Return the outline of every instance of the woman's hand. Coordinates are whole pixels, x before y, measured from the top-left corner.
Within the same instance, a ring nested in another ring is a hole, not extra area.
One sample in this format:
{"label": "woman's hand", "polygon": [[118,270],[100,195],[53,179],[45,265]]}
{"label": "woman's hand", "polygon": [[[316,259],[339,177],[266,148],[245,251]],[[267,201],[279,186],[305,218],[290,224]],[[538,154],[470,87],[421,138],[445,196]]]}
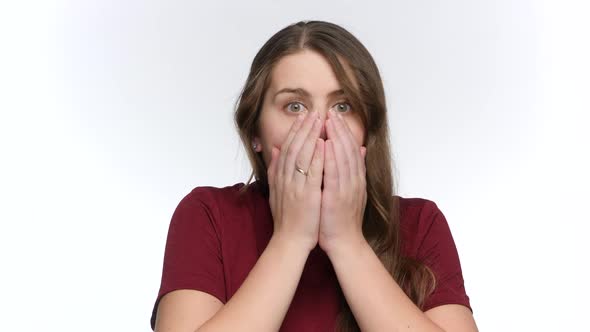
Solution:
{"label": "woman's hand", "polygon": [[[280,150],[273,146],[271,160],[267,172],[269,187],[269,203],[273,217],[274,227],[273,235],[297,245],[301,245],[310,251],[317,245],[318,239],[321,199],[321,188],[324,158],[324,141],[319,138],[321,129],[321,122],[315,111],[306,117],[302,114],[298,116]],[[297,171],[295,167],[296,163],[303,170],[308,172],[307,176]]]}
{"label": "woman's hand", "polygon": [[348,126],[344,120],[332,110],[329,110],[329,117],[326,121],[327,139],[325,143],[324,185],[322,194],[321,205],[319,244],[322,249],[327,253],[339,246],[349,244],[353,241],[359,241],[363,240],[362,226],[364,211],[367,199],[366,190],[366,175],[365,160],[366,148],[361,145],[360,149]]}

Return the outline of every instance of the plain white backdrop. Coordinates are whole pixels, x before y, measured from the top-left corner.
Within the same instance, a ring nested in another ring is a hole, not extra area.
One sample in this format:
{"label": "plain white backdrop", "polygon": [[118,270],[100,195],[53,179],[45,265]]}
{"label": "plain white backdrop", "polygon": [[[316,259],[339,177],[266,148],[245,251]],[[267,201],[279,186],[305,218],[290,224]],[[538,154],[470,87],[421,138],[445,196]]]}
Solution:
{"label": "plain white backdrop", "polygon": [[0,235],[2,330],[12,331],[149,331],[149,319],[160,283],[163,255],[169,222],[176,205],[192,188],[202,185],[224,186],[247,181],[250,169],[232,122],[233,107],[255,54],[266,40],[284,26],[302,20],[323,19],[343,26],[363,42],[378,64],[385,85],[398,194],[407,197],[422,197],[435,201],[448,220],[459,252],[468,294],[480,331],[587,331],[588,287],[589,185],[590,40],[589,5],[583,1],[357,1],[235,2],[82,0],[78,1],[6,1],[0,5]]}

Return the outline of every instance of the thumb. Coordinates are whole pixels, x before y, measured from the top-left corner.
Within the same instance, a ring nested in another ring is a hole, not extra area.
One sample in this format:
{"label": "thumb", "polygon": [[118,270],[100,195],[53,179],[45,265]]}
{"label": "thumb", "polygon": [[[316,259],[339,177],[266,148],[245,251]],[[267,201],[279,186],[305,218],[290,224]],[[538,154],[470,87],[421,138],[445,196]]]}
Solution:
{"label": "thumb", "polygon": [[360,148],[360,152],[363,159],[365,158],[366,154],[366,147],[362,146]]}
{"label": "thumb", "polygon": [[267,174],[269,185],[274,183],[274,180],[276,172],[277,157],[278,153],[279,150],[273,146],[271,152],[271,159],[270,163],[268,167]]}
{"label": "thumb", "polygon": [[317,138],[316,144],[310,168],[310,173],[307,180],[319,187],[321,184],[323,176],[324,156],[324,151],[325,147],[324,144],[324,140]]}

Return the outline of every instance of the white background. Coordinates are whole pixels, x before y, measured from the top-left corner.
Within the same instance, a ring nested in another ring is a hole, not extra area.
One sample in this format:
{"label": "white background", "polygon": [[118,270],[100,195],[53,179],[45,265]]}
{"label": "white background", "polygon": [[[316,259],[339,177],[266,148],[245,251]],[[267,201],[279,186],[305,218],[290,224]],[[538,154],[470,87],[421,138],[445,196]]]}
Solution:
{"label": "white background", "polygon": [[13,1],[0,4],[0,238],[2,330],[12,331],[149,331],[149,319],[159,286],[165,242],[170,218],[179,200],[197,185],[224,186],[246,181],[250,168],[232,123],[232,110],[255,54],[266,40],[284,26],[307,18],[336,22],[357,36],[371,52],[380,69],[386,92],[398,194],[409,197],[433,199],[449,221],[460,255],[466,287],[480,331],[586,331],[590,275],[588,271],[589,176],[590,46],[589,4],[583,1],[332,1],[261,2],[134,1]]}

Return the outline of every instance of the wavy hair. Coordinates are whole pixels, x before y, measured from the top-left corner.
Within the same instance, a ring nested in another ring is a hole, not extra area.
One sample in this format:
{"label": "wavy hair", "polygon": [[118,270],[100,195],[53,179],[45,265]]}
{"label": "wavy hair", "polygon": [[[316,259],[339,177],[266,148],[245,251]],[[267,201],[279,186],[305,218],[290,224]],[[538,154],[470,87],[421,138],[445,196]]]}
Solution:
{"label": "wavy hair", "polygon": [[[282,57],[300,52],[306,49],[320,53],[330,64],[353,109],[357,112],[365,128],[367,205],[364,212],[362,230],[365,238],[391,276],[418,307],[422,308],[426,298],[432,293],[436,285],[436,278],[431,269],[423,263],[412,258],[401,256],[399,196],[395,195],[384,89],[378,69],[371,55],[359,40],[345,29],[333,23],[322,21],[301,21],[283,28],[271,37],[262,47],[254,58],[245,84],[236,103],[234,117],[235,124],[253,170],[242,191],[246,191],[253,177],[268,191],[267,168],[261,154],[255,152],[250,145],[258,130],[258,121],[266,91],[270,83],[272,69]],[[337,321],[337,331],[361,331],[340,287],[341,310]],[[346,74],[345,66],[350,70],[357,84]]]}

